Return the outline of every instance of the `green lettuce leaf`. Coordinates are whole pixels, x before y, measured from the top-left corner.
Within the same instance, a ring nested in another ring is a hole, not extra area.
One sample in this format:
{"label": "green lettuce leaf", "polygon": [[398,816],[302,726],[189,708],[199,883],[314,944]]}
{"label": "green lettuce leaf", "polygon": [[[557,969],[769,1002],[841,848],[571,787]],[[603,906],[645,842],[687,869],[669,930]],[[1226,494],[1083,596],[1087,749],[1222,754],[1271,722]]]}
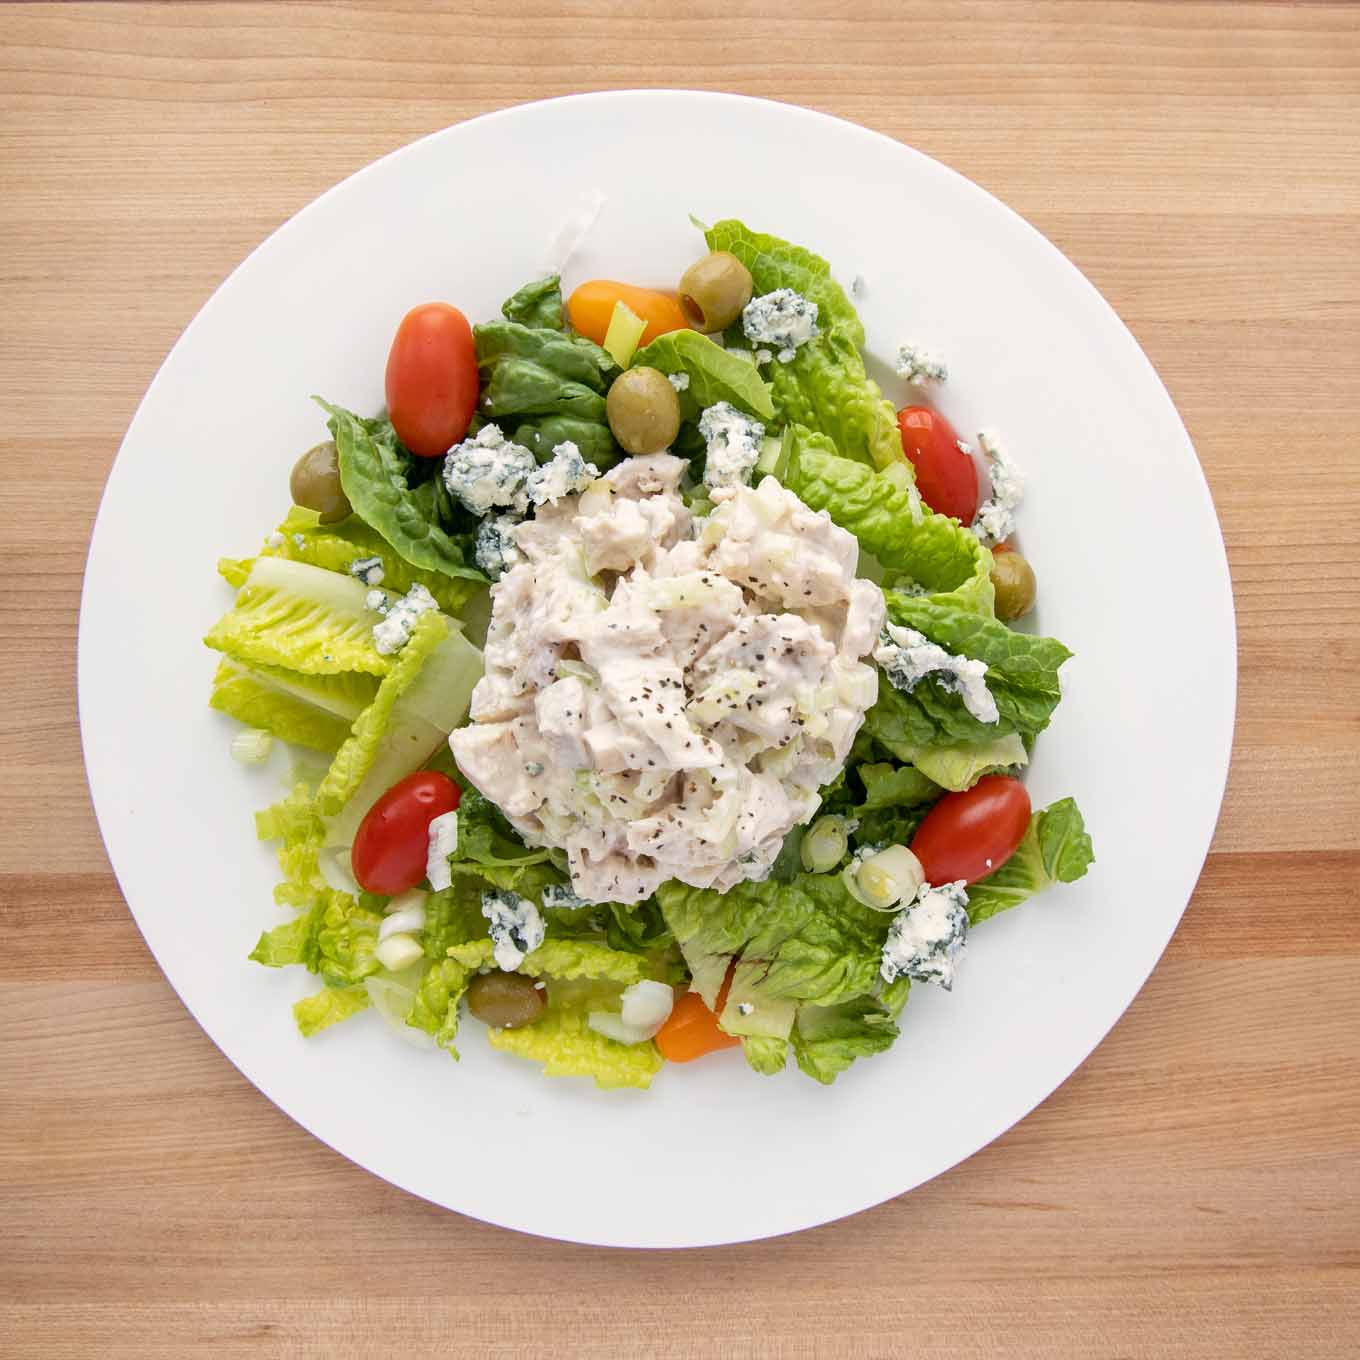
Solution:
{"label": "green lettuce leaf", "polygon": [[891,917],[871,910],[850,897],[839,875],[804,874],[791,883],[741,883],[726,893],[698,889],[673,881],[659,887],[656,898],[706,1003],[713,1006],[729,961],[736,956],[740,960],[731,995],[749,970],[749,998],[760,1006],[779,1000],[828,1005],[873,991],[877,987],[880,955]]}
{"label": "green lettuce leaf", "polygon": [[914,488],[899,475],[881,473],[836,454],[826,439],[800,427],[794,431],[785,485],[815,510],[826,509],[833,521],[853,534],[863,548],[885,568],[908,575],[941,604],[989,617],[993,614],[994,590],[990,579],[991,555],[972,532],[955,521],[927,510]]}
{"label": "green lettuce leaf", "polygon": [[864,342],[863,328],[849,298],[831,276],[829,263],[806,249],[762,233],[754,232],[736,220],[719,222],[705,234],[710,249],[731,251],[750,269],[757,295],[788,287],[818,304],[819,337],[799,347],[792,363],[769,365],[774,409],[780,423],[803,425],[828,435],[844,458],[876,467],[902,466],[910,479],[910,468],[903,458],[895,411],[867,375],[861,353]]}
{"label": "green lettuce leaf", "polygon": [[[364,815],[387,789],[446,748],[447,734],[466,719],[471,693],[483,671],[481,652],[431,612],[422,616],[405,647],[396,654],[391,688],[382,692],[356,724],[353,738],[343,746],[319,791],[327,811],[326,845],[350,845]],[[444,637],[435,637],[441,623],[446,628]]]}
{"label": "green lettuce leaf", "polygon": [[769,389],[752,363],[729,352],[706,336],[690,330],[680,330],[661,335],[634,354],[631,367],[647,366],[668,374],[687,374],[691,380],[680,400],[686,419],[694,419],[700,409],[724,401],[764,421],[773,420],[775,413]]}
{"label": "green lettuce leaf", "polygon": [[271,968],[299,964],[320,975],[330,987],[350,986],[381,969],[374,953],[382,917],[363,908],[351,895],[323,887],[316,894],[316,902],[305,914],[262,934],[249,958]]}
{"label": "green lettuce leaf", "polygon": [[872,997],[861,997],[833,1006],[805,1006],[800,1009],[792,1038],[795,1061],[804,1073],[823,1084],[829,1084],[856,1059],[883,1052],[894,1043],[900,1032],[895,1020],[907,993],[903,987],[895,1010],[882,1000]]}
{"label": "green lettuce leaf", "polygon": [[311,1037],[317,1033],[366,1009],[370,1000],[368,993],[362,986],[340,987],[328,987],[293,1004],[293,1012],[299,1030],[304,1037]]}
{"label": "green lettuce leaf", "polygon": [[590,386],[580,381],[564,378],[546,366],[533,360],[516,356],[505,356],[495,363],[484,386],[481,401],[481,415],[491,420],[517,415],[566,415],[601,424],[605,419],[605,397]]}
{"label": "green lettuce leaf", "polygon": [[450,957],[434,962],[422,979],[406,1023],[428,1034],[456,1061],[459,1057],[455,1043],[459,1025],[459,1007],[474,972]]}
{"label": "green lettuce leaf", "polygon": [[[395,656],[395,663],[380,685],[372,702],[355,721],[351,735],[338,752],[317,791],[316,806],[321,817],[334,817],[360,787],[372,766],[380,748],[387,739],[395,705],[411,686],[428,659],[449,636],[448,626],[442,615],[430,610],[418,618],[408,642]],[[418,752],[417,765],[430,752]]]}
{"label": "green lettuce leaf", "polygon": [[866,794],[861,810],[866,811],[904,806],[913,806],[934,801],[941,792],[939,785],[919,770],[910,766],[894,766],[883,762],[858,766],[857,773],[864,785]]}
{"label": "green lettuce leaf", "polygon": [[589,996],[572,995],[564,1001],[550,986],[548,1004],[542,1016],[531,1025],[514,1029],[488,1029],[488,1039],[494,1048],[541,1063],[545,1076],[590,1076],[599,1089],[647,1088],[664,1062],[652,1041],[627,1046],[602,1036],[588,1027],[588,1014],[595,1006]]}
{"label": "green lettuce leaf", "polygon": [[371,634],[375,616],[365,608],[366,588],[357,579],[297,562],[263,557],[256,559],[232,609],[219,620],[204,638],[205,644],[246,666],[272,666],[309,675],[332,675],[353,670],[381,677],[391,668],[391,660],[376,651]]}
{"label": "green lettuce leaf", "polygon": [[789,1044],[788,1039],[753,1036],[743,1039],[742,1044],[745,1058],[752,1070],[761,1075],[774,1075],[784,1070],[788,1058]]}
{"label": "green lettuce leaf", "polygon": [[433,960],[442,960],[447,956],[451,947],[487,937],[487,922],[481,913],[481,884],[470,878],[457,878],[449,889],[428,894],[425,905],[425,926],[420,938],[426,957]]}
{"label": "green lettuce leaf", "polygon": [[944,788],[955,791],[967,790],[985,774],[1022,767],[1028,764],[1029,757],[1022,738],[1013,733],[976,744],[944,745],[927,746],[917,751],[913,758],[916,769]]}
{"label": "green lettuce leaf", "polygon": [[[276,531],[282,542],[265,541],[260,556],[278,556],[348,575],[350,564],[358,558],[380,557],[383,570],[382,589],[391,594],[406,594],[416,583],[426,586],[444,613],[457,617],[475,595],[488,589],[485,583],[468,576],[451,577],[438,570],[429,570],[411,563],[356,514],[336,524],[322,525],[316,512],[294,505]],[[443,486],[437,477],[425,484],[433,488]]]}
{"label": "green lettuce leaf", "polygon": [[535,899],[545,884],[564,881],[564,876],[550,863],[550,851],[544,848],[532,849],[526,846],[497,807],[474,789],[467,789],[461,798],[458,810],[458,843],[449,865],[452,873],[473,875],[498,888],[509,889]]}
{"label": "green lettuce leaf", "polygon": [[859,825],[851,838],[852,847],[857,848],[865,846],[908,845],[930,808],[930,804],[917,804],[909,807],[903,806],[857,811]]}
{"label": "green lettuce leaf", "polygon": [[620,458],[620,450],[607,424],[561,415],[550,415],[521,421],[508,428],[510,436],[515,442],[529,449],[541,463],[549,460],[555,447],[564,442],[573,442],[585,460],[603,471],[612,467]]}
{"label": "green lettuce leaf", "polygon": [[328,426],[336,445],[342,485],[356,513],[384,539],[398,555],[415,566],[452,577],[485,583],[483,574],[466,564],[466,546],[447,534],[432,513],[432,508],[409,486],[413,468],[413,457],[402,447],[388,420],[365,420],[344,409],[315,398],[329,414]]}
{"label": "green lettuce leaf", "polygon": [[[630,984],[651,976],[647,960],[637,954],[621,952],[597,941],[570,939],[549,939],[525,956],[515,971],[525,975],[566,981],[584,979]],[[450,947],[449,956],[465,967],[473,970],[494,965],[494,947],[489,938]]]}
{"label": "green lettuce leaf", "polygon": [[[377,690],[374,678],[357,673],[329,676],[309,676],[272,667],[249,668],[224,657],[215,673],[209,705],[251,727],[266,730],[282,740],[325,752],[335,752],[348,736],[351,723]],[[353,712],[348,716],[336,711],[338,707]]]}
{"label": "green lettuce leaf", "polygon": [[507,320],[538,328],[545,328],[560,331],[564,328],[563,307],[559,275],[553,274],[522,287],[503,304],[502,311]]}
{"label": "green lettuce leaf", "polygon": [[1082,877],[1094,860],[1093,847],[1080,812],[1072,799],[1066,798],[1033,815],[1022,842],[1008,861],[992,874],[974,883],[969,889],[968,915],[973,925],[1017,905],[1056,882],[1072,882]]}
{"label": "green lettuce leaf", "polygon": [[[506,320],[483,323],[474,327],[476,357],[486,379],[493,380],[502,364],[511,359],[528,360],[560,381],[584,385],[597,393],[603,393],[619,370],[616,362],[604,349],[584,337],[567,335],[559,330],[529,326]],[[488,405],[489,414],[508,414],[511,409],[497,410]]]}

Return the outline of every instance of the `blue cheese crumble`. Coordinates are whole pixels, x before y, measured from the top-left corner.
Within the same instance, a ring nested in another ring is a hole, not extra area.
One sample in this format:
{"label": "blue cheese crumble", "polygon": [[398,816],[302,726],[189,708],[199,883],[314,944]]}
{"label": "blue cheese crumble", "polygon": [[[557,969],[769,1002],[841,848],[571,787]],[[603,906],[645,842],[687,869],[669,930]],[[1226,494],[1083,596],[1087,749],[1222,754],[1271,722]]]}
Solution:
{"label": "blue cheese crumble", "polygon": [[817,325],[818,305],[792,290],[784,288],[753,298],[742,311],[742,326],[746,338],[756,344],[768,345],[776,350],[779,361],[786,364],[793,361],[798,347],[817,337],[820,333]]}
{"label": "blue cheese crumble", "polygon": [[485,518],[478,527],[475,540],[474,553],[477,566],[495,581],[525,559],[517,544],[514,533],[519,521],[509,514]]}
{"label": "blue cheese crumble", "polygon": [[266,538],[266,544],[269,548],[277,550],[285,546],[286,540],[284,535],[278,531],[274,531]]}
{"label": "blue cheese crumble", "polygon": [[891,685],[909,694],[921,680],[933,675],[943,690],[960,695],[967,710],[978,722],[995,723],[999,717],[997,705],[985,682],[988,668],[984,662],[949,653],[922,634],[909,628],[888,624],[881,634],[872,658],[884,671]]}
{"label": "blue cheese crumble", "polygon": [[880,974],[888,984],[903,975],[915,981],[935,983],[951,991],[957,967],[963,956],[968,932],[967,895],[963,879],[937,886],[922,885],[916,898],[894,918],[883,946]]}
{"label": "blue cheese crumble", "polygon": [[474,514],[482,517],[495,508],[508,509],[522,515],[528,508],[527,482],[539,469],[531,450],[509,441],[496,424],[487,424],[474,437],[454,446],[445,457],[442,474],[446,490]]}
{"label": "blue cheese crumble", "polygon": [[348,573],[369,587],[376,587],[381,585],[384,579],[383,558],[376,556],[357,558],[349,562]]}
{"label": "blue cheese crumble", "polygon": [[762,423],[744,414],[725,400],[703,410],[699,422],[699,431],[707,446],[704,482],[709,488],[732,487],[746,484],[759,456],[764,427]]}
{"label": "blue cheese crumble", "polygon": [[895,372],[910,384],[917,386],[946,382],[948,376],[947,365],[934,353],[922,346],[907,343],[899,346]]}
{"label": "blue cheese crumble", "polygon": [[668,374],[668,380],[676,392],[680,393],[685,391],[689,388],[691,379],[689,373],[680,373]]}
{"label": "blue cheese crumble", "polygon": [[554,446],[551,460],[538,468],[528,477],[526,484],[527,497],[535,507],[554,503],[570,495],[578,494],[598,476],[597,468],[586,462],[574,441],[565,441]]}
{"label": "blue cheese crumble", "polygon": [[390,606],[388,593],[378,589],[372,589],[365,595],[365,609],[385,615],[388,611]]}
{"label": "blue cheese crumble", "polygon": [[458,844],[458,813],[454,810],[432,818],[428,828],[428,840],[426,874],[431,889],[436,892],[447,890],[452,886],[452,876],[449,864],[449,857],[456,853]]}
{"label": "blue cheese crumble", "polygon": [[430,592],[423,584],[415,583],[405,596],[390,605],[384,617],[372,628],[375,650],[382,655],[389,655],[398,651],[408,643],[420,614],[437,609],[437,604]]}
{"label": "blue cheese crumble", "polygon": [[543,888],[541,895],[541,905],[546,910],[577,910],[591,905],[568,884],[549,884]]}
{"label": "blue cheese crumble", "polygon": [[983,432],[978,437],[980,446],[988,461],[991,486],[991,493],[978,509],[972,528],[986,546],[990,547],[1005,540],[1016,531],[1016,511],[1024,495],[1024,478],[1019,468],[1010,460],[994,434]]}
{"label": "blue cheese crumble", "polygon": [[534,903],[509,890],[487,890],[482,893],[481,913],[489,921],[489,932],[493,945],[493,956],[498,967],[504,971],[515,971],[526,956],[542,945],[545,935],[545,923]]}

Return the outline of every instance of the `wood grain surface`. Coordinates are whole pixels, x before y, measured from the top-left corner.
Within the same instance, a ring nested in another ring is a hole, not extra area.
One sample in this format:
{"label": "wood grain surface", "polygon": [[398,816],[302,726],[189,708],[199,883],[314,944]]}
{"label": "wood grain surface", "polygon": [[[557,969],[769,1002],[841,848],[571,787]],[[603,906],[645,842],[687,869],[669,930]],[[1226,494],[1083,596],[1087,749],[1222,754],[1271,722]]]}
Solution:
{"label": "wood grain surface", "polygon": [[[756,1356],[1343,1356],[1360,1351],[1360,606],[1360,8],[1342,4],[906,3],[469,0],[455,4],[6,4],[0,7],[0,695],[0,1354],[7,1356],[485,1355]],[[1074,258],[1130,325],[1163,376],[1196,442],[1224,525],[1239,613],[1240,699],[1232,776],[1212,853],[1182,927],[1147,987],[1091,1060],[1018,1128],[929,1186],[852,1219],[775,1242],[696,1253],[599,1251],[528,1239],[442,1212],[378,1181],[310,1138],[248,1085],[196,1027],[149,957],[110,874],[85,789],[73,696],[76,614],[89,529],[116,446],[163,355],[214,287],[267,233],[337,179],[416,136],[493,108],[573,90],[685,85],[766,95],[832,112],[912,143],[999,194]]]}

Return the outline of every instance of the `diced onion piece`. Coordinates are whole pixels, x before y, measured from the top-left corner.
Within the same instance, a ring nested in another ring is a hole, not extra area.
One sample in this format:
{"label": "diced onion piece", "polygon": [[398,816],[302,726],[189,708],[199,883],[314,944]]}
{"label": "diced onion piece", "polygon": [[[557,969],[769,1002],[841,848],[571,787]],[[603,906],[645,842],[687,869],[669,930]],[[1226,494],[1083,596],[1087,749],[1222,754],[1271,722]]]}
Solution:
{"label": "diced onion piece", "polygon": [[815,821],[803,840],[800,853],[804,867],[811,873],[827,873],[836,867],[844,857],[848,848],[848,831],[845,819],[839,816],[828,815],[819,818]]}
{"label": "diced onion piece", "polygon": [[232,740],[230,750],[232,758],[241,764],[252,765],[261,764],[267,760],[272,750],[274,738],[269,732],[260,729],[246,728],[236,733]]}
{"label": "diced onion piece", "polygon": [[375,950],[375,955],[384,968],[395,972],[407,967],[423,957],[423,948],[410,934],[395,934],[380,941]]}
{"label": "diced onion piece", "polygon": [[615,304],[602,346],[615,360],[621,368],[627,368],[637,348],[642,335],[646,329],[647,322],[636,314],[620,299]]}
{"label": "diced onion piece", "polygon": [[668,985],[659,981],[643,980],[627,986],[623,993],[620,1017],[624,1025],[653,1034],[657,1032],[670,1015],[674,1002],[674,990]]}
{"label": "diced onion piece", "polygon": [[420,902],[407,905],[386,916],[380,925],[378,937],[381,942],[396,935],[422,931],[427,923],[423,896]]}
{"label": "diced onion piece", "polygon": [[641,1043],[651,1039],[655,1031],[648,1028],[640,1028],[626,1024],[618,1013],[593,1011],[587,1017],[588,1027],[607,1038],[629,1045]]}
{"label": "diced onion piece", "polygon": [[454,810],[433,818],[429,824],[426,875],[432,889],[436,891],[447,890],[452,884],[452,877],[448,862],[450,856],[456,853],[458,845],[458,813]]}
{"label": "diced onion piece", "polygon": [[856,881],[865,904],[876,910],[893,912],[904,901],[914,898],[924,879],[924,872],[918,858],[905,846],[893,845],[864,860],[857,870]]}

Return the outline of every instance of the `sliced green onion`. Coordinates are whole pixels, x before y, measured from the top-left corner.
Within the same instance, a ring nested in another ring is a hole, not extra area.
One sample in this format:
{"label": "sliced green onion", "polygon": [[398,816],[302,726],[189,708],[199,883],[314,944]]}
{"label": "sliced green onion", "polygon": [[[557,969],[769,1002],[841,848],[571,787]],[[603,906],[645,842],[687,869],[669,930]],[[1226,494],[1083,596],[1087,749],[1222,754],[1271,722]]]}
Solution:
{"label": "sliced green onion", "polygon": [[627,368],[637,348],[647,323],[633,312],[621,299],[615,304],[602,346],[622,368]]}
{"label": "sliced green onion", "polygon": [[801,844],[801,856],[804,867],[811,873],[827,873],[836,867],[844,857],[848,848],[848,826],[845,818],[834,815],[826,815],[815,821]]}
{"label": "sliced green onion", "polygon": [[905,846],[893,845],[866,858],[859,864],[855,877],[861,900],[873,909],[881,911],[894,911],[903,902],[914,898],[924,880],[924,873],[918,858]]}
{"label": "sliced green onion", "polygon": [[239,763],[250,765],[261,764],[267,760],[271,752],[274,738],[268,731],[252,728],[248,728],[236,733],[231,742],[231,757]]}

